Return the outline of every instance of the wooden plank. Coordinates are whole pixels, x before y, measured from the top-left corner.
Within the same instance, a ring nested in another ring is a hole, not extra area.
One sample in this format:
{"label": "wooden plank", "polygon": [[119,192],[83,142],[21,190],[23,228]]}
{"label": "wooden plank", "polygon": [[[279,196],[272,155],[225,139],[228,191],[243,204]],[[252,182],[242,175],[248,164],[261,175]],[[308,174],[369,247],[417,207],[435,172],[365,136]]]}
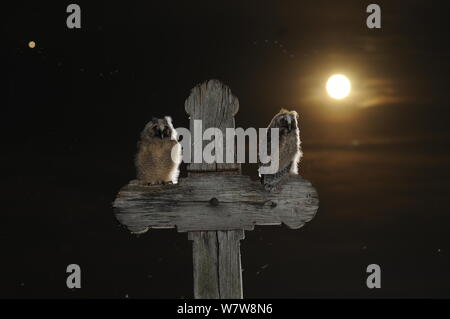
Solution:
{"label": "wooden plank", "polygon": [[218,270],[219,278],[219,290],[221,299],[243,299],[241,260],[240,249],[240,240],[244,239],[244,230],[236,230],[234,231],[217,231],[219,250],[219,272]]}
{"label": "wooden plank", "polygon": [[[132,232],[144,232],[149,228],[176,228],[180,232],[192,231],[254,229],[254,225],[278,225],[282,223],[293,229],[300,228],[314,217],[318,208],[318,200],[317,193],[311,183],[299,176],[290,176],[283,185],[281,189],[270,193],[264,190],[258,181],[251,181],[248,176],[230,176],[198,175],[179,180],[179,184],[175,185],[142,186],[133,181],[121,190],[113,204],[117,219]],[[214,197],[218,201],[216,206],[210,202]]]}
{"label": "wooden plank", "polygon": [[[216,128],[220,129],[223,135],[223,148],[224,156],[223,161],[225,162],[225,155],[226,145],[225,140],[226,128],[235,128],[235,121],[234,117],[239,108],[239,101],[231,92],[229,88],[218,80],[209,80],[193,88],[190,95],[185,102],[185,109],[189,116],[190,120],[190,130],[193,135],[201,132],[194,130],[194,120],[202,120],[201,137],[206,129],[211,128]],[[191,137],[191,163],[187,166],[188,171],[203,171],[240,170],[241,165],[237,163],[195,163],[193,161],[197,147],[195,147],[196,139],[194,135]],[[201,139],[197,142],[202,146],[200,151],[203,151],[204,146],[210,143],[210,141],[201,141]],[[219,141],[215,140],[216,149]]]}
{"label": "wooden plank", "polygon": [[193,241],[194,297],[202,299],[239,299],[243,298],[242,285],[242,277],[240,251],[240,242],[244,237],[244,230],[237,230],[235,231],[211,231],[189,232],[189,239]]}
{"label": "wooden plank", "polygon": [[219,299],[220,297],[219,289],[218,266],[218,252],[217,231],[205,231],[203,232],[193,232],[189,233],[188,238],[193,241],[193,268],[194,290],[194,298],[199,299],[199,298],[206,299]]}

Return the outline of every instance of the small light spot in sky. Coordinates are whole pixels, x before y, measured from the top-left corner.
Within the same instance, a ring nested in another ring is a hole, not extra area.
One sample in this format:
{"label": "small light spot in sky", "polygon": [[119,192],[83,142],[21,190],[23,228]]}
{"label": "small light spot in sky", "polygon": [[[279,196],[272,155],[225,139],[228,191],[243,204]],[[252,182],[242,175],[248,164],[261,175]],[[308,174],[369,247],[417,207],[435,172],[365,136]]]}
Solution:
{"label": "small light spot in sky", "polygon": [[34,41],[30,41],[28,44],[29,48],[33,49],[34,48],[36,47],[36,43]]}
{"label": "small light spot in sky", "polygon": [[262,44],[261,48],[269,49],[270,48],[277,50],[281,53],[287,56],[291,59],[295,59],[295,54],[294,54],[283,44],[278,40],[270,40],[266,39],[261,41],[255,40],[253,41],[253,45],[257,45]]}

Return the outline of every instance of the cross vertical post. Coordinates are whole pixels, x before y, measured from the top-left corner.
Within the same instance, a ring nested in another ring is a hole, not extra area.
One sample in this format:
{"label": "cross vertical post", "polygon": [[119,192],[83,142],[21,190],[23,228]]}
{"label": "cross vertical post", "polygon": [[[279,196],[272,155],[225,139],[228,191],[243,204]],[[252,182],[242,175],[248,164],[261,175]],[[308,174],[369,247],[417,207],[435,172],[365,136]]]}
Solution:
{"label": "cross vertical post", "polygon": [[[243,298],[240,242],[244,237],[244,229],[237,230],[189,232],[188,238],[193,241],[193,262],[194,298],[235,299]],[[234,116],[237,112],[239,107],[238,99],[233,95],[228,87],[216,80],[210,80],[194,88],[185,103],[185,109],[190,117],[190,131],[203,136],[203,132],[209,128],[218,128],[222,133],[223,141],[214,140],[216,149],[221,146],[217,143],[223,143],[223,150],[227,149],[225,134],[227,128],[235,128]],[[203,150],[203,146],[195,149],[194,144],[200,139],[193,137],[191,151],[192,160],[188,167],[189,175],[215,174],[220,175],[239,175],[241,171],[241,165],[237,163],[205,163],[203,158],[201,163],[194,163],[195,150]],[[201,120],[202,126],[201,132],[193,130],[195,120]],[[225,156],[219,162],[225,162]],[[221,203],[210,203],[216,206]]]}
{"label": "cross vertical post", "polygon": [[200,299],[238,299],[243,297],[240,246],[240,240],[244,239],[244,230],[238,230],[234,231],[213,231],[189,232],[188,238],[193,241],[193,245],[194,297]]}

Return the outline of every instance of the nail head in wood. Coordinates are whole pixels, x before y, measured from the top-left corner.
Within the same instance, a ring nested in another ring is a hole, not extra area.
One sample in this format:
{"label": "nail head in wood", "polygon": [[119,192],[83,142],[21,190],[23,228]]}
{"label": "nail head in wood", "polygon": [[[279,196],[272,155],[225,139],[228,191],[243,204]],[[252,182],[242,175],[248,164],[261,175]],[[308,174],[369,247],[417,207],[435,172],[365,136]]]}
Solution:
{"label": "nail head in wood", "polygon": [[210,199],[210,202],[209,200],[210,205],[214,206],[218,206],[219,204],[219,200],[216,198],[214,197]]}

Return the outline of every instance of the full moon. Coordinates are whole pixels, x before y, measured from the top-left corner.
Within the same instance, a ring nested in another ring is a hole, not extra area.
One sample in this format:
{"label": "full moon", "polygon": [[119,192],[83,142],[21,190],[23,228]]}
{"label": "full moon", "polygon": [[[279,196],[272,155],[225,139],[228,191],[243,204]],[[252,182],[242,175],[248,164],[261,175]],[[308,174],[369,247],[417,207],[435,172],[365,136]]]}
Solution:
{"label": "full moon", "polygon": [[328,80],[326,85],[326,89],[330,97],[340,100],[346,97],[350,94],[351,88],[351,84],[349,80],[346,76],[340,74],[336,74],[331,76]]}

